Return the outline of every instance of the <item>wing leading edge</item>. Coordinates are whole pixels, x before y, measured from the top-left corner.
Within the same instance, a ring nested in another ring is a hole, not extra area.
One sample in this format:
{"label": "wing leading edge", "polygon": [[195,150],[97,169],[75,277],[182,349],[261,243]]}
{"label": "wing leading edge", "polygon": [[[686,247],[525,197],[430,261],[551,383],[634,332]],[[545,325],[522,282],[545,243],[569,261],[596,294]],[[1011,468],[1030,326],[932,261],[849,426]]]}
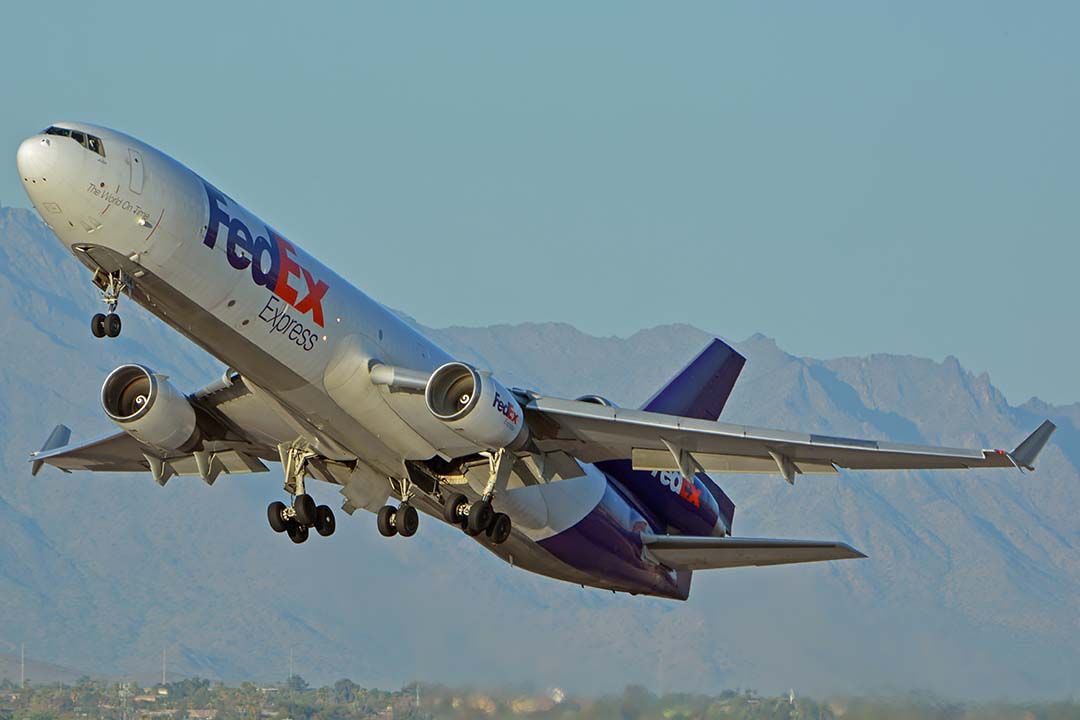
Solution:
{"label": "wing leading edge", "polygon": [[799,473],[835,473],[837,468],[864,470],[952,469],[1015,467],[1030,470],[1056,427],[1048,419],[1012,452],[914,445],[758,428],[629,409],[604,407],[590,403],[534,396],[525,408],[537,430],[536,441],[542,452],[563,450],[586,462],[632,458],[635,469],[692,472],[779,473],[791,483]]}

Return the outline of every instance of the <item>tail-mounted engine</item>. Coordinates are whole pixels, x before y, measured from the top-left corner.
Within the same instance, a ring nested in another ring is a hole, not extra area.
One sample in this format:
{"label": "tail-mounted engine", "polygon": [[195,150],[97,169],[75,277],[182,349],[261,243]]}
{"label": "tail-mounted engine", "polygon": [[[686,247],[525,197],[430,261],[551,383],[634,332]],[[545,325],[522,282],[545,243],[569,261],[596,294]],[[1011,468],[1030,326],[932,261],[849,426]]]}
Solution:
{"label": "tail-mounted engine", "polygon": [[175,451],[190,449],[198,443],[199,435],[195,410],[185,395],[176,389],[165,377],[142,365],[128,364],[117,368],[108,375],[102,387],[101,400],[104,411],[115,424],[141,442],[154,447]]}
{"label": "tail-mounted engine", "polygon": [[524,413],[516,398],[489,373],[482,373],[471,366],[460,362],[451,362],[440,367],[431,376],[426,385],[425,398],[429,411],[452,430],[477,446],[479,450],[519,449],[529,440],[529,431],[524,421]]}

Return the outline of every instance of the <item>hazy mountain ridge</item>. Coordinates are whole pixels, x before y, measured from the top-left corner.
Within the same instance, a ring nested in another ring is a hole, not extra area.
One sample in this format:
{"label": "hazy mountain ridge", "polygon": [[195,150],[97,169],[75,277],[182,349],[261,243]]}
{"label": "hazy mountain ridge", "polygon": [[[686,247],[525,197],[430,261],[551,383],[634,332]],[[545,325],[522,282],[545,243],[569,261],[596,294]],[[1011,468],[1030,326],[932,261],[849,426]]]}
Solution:
{"label": "hazy mountain ridge", "polygon": [[[123,361],[144,361],[191,389],[216,378],[221,366],[130,303],[123,304],[124,336],[101,342],[90,337],[88,319],[99,305],[86,274],[29,211],[5,208],[0,209],[0,298],[9,310],[1,317],[0,416],[7,429],[0,457],[8,479],[0,485],[0,602],[13,622],[0,641],[22,642],[36,659],[99,671],[155,673],[163,646],[170,647],[170,665],[182,672],[237,679],[283,676],[291,646],[304,676],[386,685],[411,677],[470,682],[525,680],[603,689],[637,681],[668,688],[743,686],[835,689],[924,686],[965,694],[1062,693],[1079,688],[1080,546],[1080,403],[1053,407],[1036,399],[1012,407],[985,377],[966,372],[957,361],[886,355],[820,360],[794,357],[762,335],[735,344],[750,359],[724,416],[727,421],[917,442],[1012,447],[1047,415],[1061,426],[1033,476],[1007,472],[859,474],[800,480],[793,489],[773,476],[718,478],[735,500],[737,534],[844,538],[869,554],[870,560],[830,565],[699,574],[688,604],[628,598],[567,586],[507,568],[461,535],[428,518],[413,541],[382,540],[370,516],[341,517],[337,536],[296,548],[267,529],[262,509],[281,494],[277,473],[221,479],[212,489],[185,478],[158,489],[149,478],[64,475],[52,469],[31,480],[25,458],[56,422],[68,423],[78,438],[110,430],[96,403],[103,375]],[[434,330],[431,334],[456,356],[498,369],[505,382],[570,397],[596,392],[626,406],[641,403],[712,336],[691,326],[659,326],[625,338],[595,338],[564,324],[533,324]],[[337,505],[336,494],[321,486],[316,496]]]}

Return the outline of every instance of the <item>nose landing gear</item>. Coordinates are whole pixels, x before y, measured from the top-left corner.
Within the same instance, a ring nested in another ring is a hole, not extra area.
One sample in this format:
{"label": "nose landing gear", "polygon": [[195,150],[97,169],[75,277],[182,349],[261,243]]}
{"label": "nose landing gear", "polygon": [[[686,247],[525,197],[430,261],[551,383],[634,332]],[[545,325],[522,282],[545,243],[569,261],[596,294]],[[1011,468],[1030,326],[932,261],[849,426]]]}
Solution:
{"label": "nose landing gear", "polygon": [[109,337],[114,338],[119,336],[121,329],[121,319],[117,314],[113,313],[106,314],[98,313],[91,318],[91,327],[92,333],[96,338]]}
{"label": "nose landing gear", "polygon": [[113,338],[120,336],[122,324],[120,318],[115,312],[121,293],[129,291],[130,285],[126,275],[121,271],[105,273],[99,270],[94,274],[93,282],[101,290],[102,300],[108,307],[108,314],[96,313],[91,320],[91,330],[93,335],[98,338],[108,337]]}

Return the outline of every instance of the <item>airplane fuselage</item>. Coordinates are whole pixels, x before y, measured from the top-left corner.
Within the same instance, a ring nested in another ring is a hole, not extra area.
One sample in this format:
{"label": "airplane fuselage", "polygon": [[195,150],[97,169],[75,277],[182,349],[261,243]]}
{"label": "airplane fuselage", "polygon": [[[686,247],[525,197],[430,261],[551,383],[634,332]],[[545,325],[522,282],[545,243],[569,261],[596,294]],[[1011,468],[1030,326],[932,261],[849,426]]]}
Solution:
{"label": "airplane fuselage", "polygon": [[[430,413],[421,394],[392,392],[372,381],[370,369],[379,363],[428,373],[455,359],[392,311],[366,295],[206,180],[169,156],[127,135],[91,125],[63,123],[53,126],[96,138],[93,150],[68,136],[41,134],[25,140],[18,153],[19,172],[36,209],[65,247],[95,273],[123,272],[131,298],[230,368],[263,403],[264,412],[243,419],[253,438],[273,446],[303,437],[321,456],[349,471],[330,478],[347,489],[354,482],[385,486],[386,495],[394,491],[389,479],[407,476],[406,462],[463,457],[470,445]],[[667,530],[618,479],[597,467],[582,463],[579,475],[543,485],[511,487],[495,504],[514,520],[514,535],[503,545],[487,547],[516,566],[584,585],[685,599],[689,588],[689,573],[673,571],[650,559],[640,540],[642,531],[662,533]],[[477,489],[465,472],[461,487]],[[421,507],[434,515],[434,505]]]}

